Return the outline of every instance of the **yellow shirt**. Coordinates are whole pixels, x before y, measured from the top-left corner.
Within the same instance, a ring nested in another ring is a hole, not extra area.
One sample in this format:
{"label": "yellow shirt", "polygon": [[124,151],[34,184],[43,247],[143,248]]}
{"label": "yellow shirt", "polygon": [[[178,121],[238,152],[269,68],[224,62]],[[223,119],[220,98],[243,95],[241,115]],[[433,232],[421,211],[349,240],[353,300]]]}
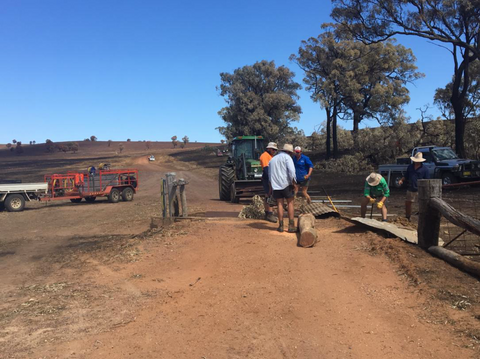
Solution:
{"label": "yellow shirt", "polygon": [[268,165],[270,161],[273,157],[273,156],[269,154],[269,153],[265,151],[259,158],[262,169],[268,166]]}

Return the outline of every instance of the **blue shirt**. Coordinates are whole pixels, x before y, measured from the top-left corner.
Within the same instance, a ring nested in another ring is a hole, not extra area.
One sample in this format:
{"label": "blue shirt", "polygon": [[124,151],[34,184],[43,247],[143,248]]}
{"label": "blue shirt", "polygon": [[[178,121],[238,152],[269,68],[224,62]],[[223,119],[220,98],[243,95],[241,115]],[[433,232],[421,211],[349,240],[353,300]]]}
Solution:
{"label": "blue shirt", "polygon": [[296,178],[298,183],[305,181],[305,177],[308,173],[310,168],[313,168],[313,164],[310,159],[306,155],[302,154],[298,160],[296,156],[293,157],[294,166],[295,164]]}
{"label": "blue shirt", "polygon": [[418,192],[418,188],[417,181],[420,179],[428,179],[430,178],[429,169],[422,165],[417,169],[415,171],[414,164],[410,164],[408,167],[405,175],[405,179],[409,181],[408,190],[408,191],[413,192]]}
{"label": "blue shirt", "polygon": [[271,186],[273,190],[282,190],[286,188],[292,184],[295,178],[295,167],[292,159],[290,155],[285,152],[281,151],[270,160],[268,168],[269,168],[268,173]]}

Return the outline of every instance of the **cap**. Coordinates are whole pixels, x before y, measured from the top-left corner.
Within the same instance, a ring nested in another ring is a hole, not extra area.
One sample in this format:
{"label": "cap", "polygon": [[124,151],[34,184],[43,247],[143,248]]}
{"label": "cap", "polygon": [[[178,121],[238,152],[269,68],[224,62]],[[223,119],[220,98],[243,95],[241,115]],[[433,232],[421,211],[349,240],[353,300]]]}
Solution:
{"label": "cap", "polygon": [[301,147],[297,146],[295,148],[295,152],[302,152],[302,151]]}

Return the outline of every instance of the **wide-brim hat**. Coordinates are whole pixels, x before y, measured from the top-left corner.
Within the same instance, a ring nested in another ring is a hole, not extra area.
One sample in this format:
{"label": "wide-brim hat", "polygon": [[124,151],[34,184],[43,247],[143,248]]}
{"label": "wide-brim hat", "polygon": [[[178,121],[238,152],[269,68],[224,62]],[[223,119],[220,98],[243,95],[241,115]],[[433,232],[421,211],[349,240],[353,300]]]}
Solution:
{"label": "wide-brim hat", "polygon": [[418,152],[413,156],[409,158],[414,162],[421,163],[419,162],[424,162],[426,160],[423,156],[422,152]]}
{"label": "wide-brim hat", "polygon": [[269,142],[266,148],[268,149],[269,148],[273,149],[278,150],[277,145],[275,142]]}
{"label": "wide-brim hat", "polygon": [[293,145],[291,144],[284,144],[283,149],[282,147],[282,151],[289,152],[289,153],[293,153],[294,151]]}
{"label": "wide-brim hat", "polygon": [[380,182],[383,177],[380,174],[373,172],[366,178],[367,183],[371,186],[377,186]]}

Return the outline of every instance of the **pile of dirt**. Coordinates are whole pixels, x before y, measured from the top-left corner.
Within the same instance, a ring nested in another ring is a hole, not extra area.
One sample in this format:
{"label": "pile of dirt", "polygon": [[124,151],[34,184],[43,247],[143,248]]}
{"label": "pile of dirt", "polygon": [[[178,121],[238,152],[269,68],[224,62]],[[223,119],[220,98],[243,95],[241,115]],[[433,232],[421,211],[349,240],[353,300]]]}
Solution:
{"label": "pile of dirt", "polygon": [[256,195],[252,198],[252,202],[250,205],[244,206],[238,216],[239,218],[248,219],[263,219],[265,216],[265,210],[263,200],[260,196]]}

